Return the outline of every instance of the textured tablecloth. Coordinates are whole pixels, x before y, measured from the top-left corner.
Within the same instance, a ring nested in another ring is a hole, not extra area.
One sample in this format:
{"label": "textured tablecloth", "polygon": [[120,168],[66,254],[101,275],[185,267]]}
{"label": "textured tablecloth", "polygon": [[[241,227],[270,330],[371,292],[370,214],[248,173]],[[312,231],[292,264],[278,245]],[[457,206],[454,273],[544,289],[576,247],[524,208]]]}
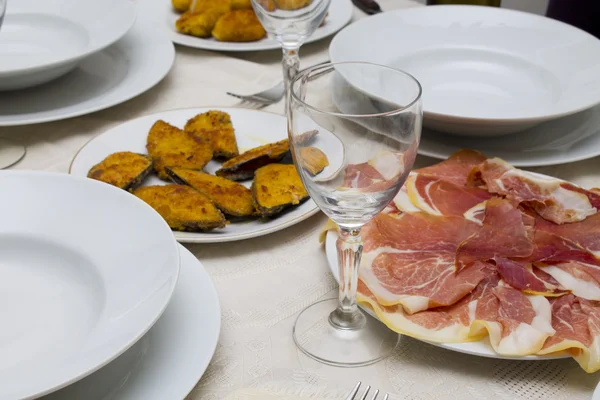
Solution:
{"label": "textured tablecloth", "polygon": [[[209,368],[188,399],[194,400],[222,399],[230,395],[230,399],[339,398],[359,380],[390,392],[395,399],[589,399],[599,379],[599,374],[585,374],[573,360],[525,362],[488,359],[454,353],[404,337],[394,354],[388,359],[370,367],[351,369],[336,368],[318,364],[301,354],[294,345],[291,334],[292,325],[298,312],[316,300],[335,296],[336,284],[328,269],[323,249],[318,242],[318,232],[326,220],[321,214],[277,234],[235,243],[187,246],[202,262],[214,280],[222,303],[222,331],[217,351]],[[92,137],[129,119],[158,111],[195,106],[232,106],[238,103],[224,91],[250,92],[268,87],[280,79],[280,51],[234,54],[220,54],[178,47],[175,66],[165,80],[145,94],[124,104],[88,116],[47,124],[0,129],[0,135],[21,141],[29,147],[26,157],[12,168],[67,172],[69,164],[78,149]],[[600,157],[572,164],[534,169],[540,172],[566,179],[585,186],[600,186]],[[303,47],[301,54],[304,67],[326,60],[329,39]],[[408,0],[380,1],[385,10],[419,5]],[[418,165],[430,164],[435,161],[420,156]],[[265,110],[283,112],[282,103]],[[364,17],[356,10],[355,18]]]}

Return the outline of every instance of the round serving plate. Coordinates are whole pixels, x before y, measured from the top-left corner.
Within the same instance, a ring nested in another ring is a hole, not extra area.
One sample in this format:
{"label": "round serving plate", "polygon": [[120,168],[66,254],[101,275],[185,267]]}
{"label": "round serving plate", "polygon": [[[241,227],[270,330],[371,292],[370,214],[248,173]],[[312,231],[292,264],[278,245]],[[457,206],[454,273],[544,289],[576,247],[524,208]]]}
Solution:
{"label": "round serving plate", "polygon": [[9,2],[3,24],[0,39],[0,59],[4,60],[0,66],[0,90],[14,90],[38,85],[54,79],[74,69],[81,60],[113,44],[125,35],[134,24],[136,12],[134,0],[59,0],[51,1],[19,0]]}
{"label": "round serving plate", "polygon": [[[524,130],[542,122],[569,115],[592,107],[600,102],[600,41],[588,33],[561,22],[529,13],[491,7],[469,6],[438,6],[434,7],[419,7],[382,13],[356,22],[342,30],[330,43],[330,57],[333,62],[352,61],[366,61],[398,68],[414,75],[423,84],[424,125],[435,130],[468,136],[499,136]],[[362,82],[361,77],[344,74],[345,78],[359,89],[369,92],[368,82]],[[374,31],[386,33],[374,40],[372,35]]]}
{"label": "round serving plate", "polygon": [[[227,112],[231,117],[240,152],[262,145],[282,140],[287,138],[287,122],[285,117],[274,113],[239,108],[221,107],[202,107],[160,112],[134,119],[121,124],[97,136],[85,145],[76,155],[71,165],[70,174],[81,177],[86,177],[90,169],[110,154],[121,151],[129,151],[146,154],[147,135],[152,125],[158,120],[163,120],[182,129],[188,119],[200,113],[215,110]],[[208,232],[174,232],[176,239],[183,243],[216,243],[248,239],[272,233],[296,224],[316,214],[319,210],[313,200],[309,200],[276,217],[266,220],[252,220],[241,222],[232,222],[224,228]],[[169,183],[152,176],[144,181],[144,185],[159,185]],[[212,160],[204,169],[209,173],[213,173],[220,168],[220,164]],[[242,182],[248,187],[250,182]]]}
{"label": "round serving plate", "polygon": [[62,174],[27,171],[1,171],[0,184],[3,195],[0,199],[0,275],[0,311],[3,321],[0,336],[0,399],[7,400],[36,397],[59,389],[84,377],[110,362],[137,342],[154,324],[165,310],[175,288],[179,271],[179,253],[177,245],[167,224],[145,203],[123,191],[103,183]]}

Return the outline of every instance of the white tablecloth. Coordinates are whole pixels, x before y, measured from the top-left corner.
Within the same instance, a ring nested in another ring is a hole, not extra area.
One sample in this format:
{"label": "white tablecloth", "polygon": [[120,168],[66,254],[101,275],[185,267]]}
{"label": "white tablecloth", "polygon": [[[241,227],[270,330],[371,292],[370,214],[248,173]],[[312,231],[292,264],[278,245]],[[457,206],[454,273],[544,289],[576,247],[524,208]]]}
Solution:
{"label": "white tablecloth", "polygon": [[[486,359],[454,353],[408,338],[402,338],[400,345],[390,358],[370,367],[346,369],[321,365],[302,355],[292,341],[291,330],[295,317],[300,310],[318,299],[335,296],[336,284],[327,267],[323,249],[318,242],[318,232],[326,220],[321,214],[282,232],[261,238],[233,243],[189,246],[202,262],[215,281],[222,304],[223,327],[219,345],[211,365],[188,399],[193,400],[221,399],[238,390],[231,398],[239,399],[322,398],[339,398],[359,380],[390,392],[395,399],[589,399],[599,379],[599,374],[585,374],[573,360],[526,362]],[[29,147],[26,157],[13,168],[67,172],[69,164],[78,149],[92,137],[129,119],[158,111],[195,106],[234,106],[238,101],[226,95],[225,91],[250,92],[268,87],[280,79],[280,51],[239,54],[220,54],[178,47],[175,66],[166,79],[153,89],[132,101],[88,116],[47,124],[0,129],[0,135],[22,141]],[[586,186],[599,186],[600,158],[571,164],[535,169]],[[329,39],[303,47],[301,53],[303,67],[326,60]],[[380,1],[385,10],[419,5],[409,0]],[[420,156],[418,165],[428,164],[435,161]],[[266,109],[282,113],[282,103]],[[355,19],[365,16],[356,10]]]}

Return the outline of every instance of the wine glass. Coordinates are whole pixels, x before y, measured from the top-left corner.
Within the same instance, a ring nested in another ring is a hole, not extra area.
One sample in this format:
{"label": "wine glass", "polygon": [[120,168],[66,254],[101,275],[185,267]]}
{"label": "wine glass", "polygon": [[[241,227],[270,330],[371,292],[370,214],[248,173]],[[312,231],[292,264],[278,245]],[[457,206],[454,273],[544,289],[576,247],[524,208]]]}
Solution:
{"label": "wine glass", "polygon": [[404,183],[414,163],[420,138],[422,122],[421,87],[418,81],[407,73],[385,66],[359,62],[344,62],[316,66],[300,72],[291,82],[288,109],[288,133],[295,165],[309,194],[321,210],[337,225],[340,235],[337,244],[339,268],[339,298],[318,302],[301,311],[294,325],[294,341],[305,354],[321,362],[332,365],[350,367],[367,365],[378,361],[390,354],[398,342],[398,335],[373,318],[367,318],[358,308],[356,303],[357,289],[362,251],[361,228],[383,210],[393,199]]}
{"label": "wine glass", "polygon": [[[16,163],[24,156],[26,151],[25,147],[13,141],[6,139],[0,138],[0,169],[6,168]],[[7,0],[0,0],[0,44],[2,37],[2,23],[3,23]]]}
{"label": "wine glass", "polygon": [[253,7],[258,18],[269,35],[281,44],[283,53],[282,63],[286,98],[289,91],[289,84],[298,71],[300,63],[299,50],[301,46],[315,31],[325,18],[331,0],[252,0]]}

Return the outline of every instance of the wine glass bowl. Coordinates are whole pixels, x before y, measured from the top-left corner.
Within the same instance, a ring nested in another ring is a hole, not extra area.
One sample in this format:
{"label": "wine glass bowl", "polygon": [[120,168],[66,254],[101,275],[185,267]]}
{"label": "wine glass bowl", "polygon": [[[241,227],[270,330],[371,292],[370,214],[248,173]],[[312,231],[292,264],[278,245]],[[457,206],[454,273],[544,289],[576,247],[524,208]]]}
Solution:
{"label": "wine glass bowl", "polygon": [[[337,245],[339,265],[340,289],[338,299],[317,303],[309,307],[300,314],[294,327],[294,341],[306,355],[325,363],[340,366],[359,366],[371,364],[387,356],[396,345],[398,336],[378,321],[365,317],[356,305],[358,274],[362,251],[361,228],[385,208],[397,194],[409,174],[417,154],[422,122],[421,87],[414,77],[404,72],[380,65],[358,62],[319,65],[302,72],[291,81],[288,109],[288,133],[294,162],[307,190],[320,209],[337,225],[340,235]],[[310,334],[316,327],[320,327],[320,334]]]}

